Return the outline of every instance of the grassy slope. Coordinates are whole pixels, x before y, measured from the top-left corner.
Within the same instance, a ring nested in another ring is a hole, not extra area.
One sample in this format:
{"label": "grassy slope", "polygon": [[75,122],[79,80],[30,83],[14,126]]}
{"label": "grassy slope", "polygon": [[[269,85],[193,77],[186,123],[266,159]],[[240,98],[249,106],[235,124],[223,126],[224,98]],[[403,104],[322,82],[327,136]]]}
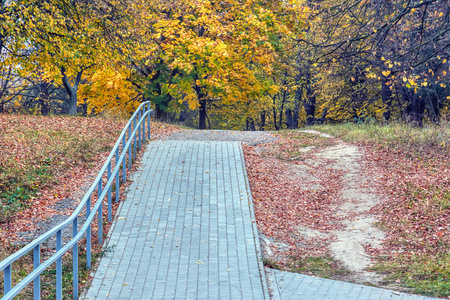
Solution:
{"label": "grassy slope", "polygon": [[365,149],[367,165],[366,171],[376,180],[387,199],[372,211],[380,217],[379,227],[388,233],[382,251],[370,249],[379,259],[374,269],[387,275],[384,283],[395,283],[412,288],[417,292],[430,295],[446,297],[450,296],[450,154],[450,127],[447,123],[439,127],[431,126],[420,129],[397,124],[388,126],[344,124],[346,125],[320,126],[314,128],[333,135],[352,143],[356,143]]}
{"label": "grassy slope", "polygon": [[50,117],[22,115],[0,115],[0,196],[2,204],[0,211],[0,223],[10,222],[12,216],[19,215],[29,212],[26,208],[42,206],[70,196],[70,192],[77,189],[86,173],[91,173],[91,169],[100,166],[101,161],[105,159],[127,120],[96,118]]}

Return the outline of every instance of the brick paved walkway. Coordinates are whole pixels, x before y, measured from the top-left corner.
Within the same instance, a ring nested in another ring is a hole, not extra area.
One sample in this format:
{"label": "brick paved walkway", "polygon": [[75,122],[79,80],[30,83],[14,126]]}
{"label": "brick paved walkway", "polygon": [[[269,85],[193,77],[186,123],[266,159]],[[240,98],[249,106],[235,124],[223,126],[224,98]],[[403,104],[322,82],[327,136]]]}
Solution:
{"label": "brick paved walkway", "polygon": [[437,299],[415,295],[411,295],[373,287],[326,279],[288,272],[284,272],[275,270],[268,270],[267,276],[273,300],[426,300]]}
{"label": "brick paved walkway", "polygon": [[268,287],[259,252],[260,248],[240,143],[236,142],[154,141],[149,144],[140,170],[135,173],[125,201],[121,204],[110,232],[106,255],[102,258],[92,284],[84,299],[232,299],[259,300],[269,299],[269,289],[273,300],[340,300],[383,300],[387,299],[414,300],[433,299],[399,293],[376,288],[280,271],[268,270]]}
{"label": "brick paved walkway", "polygon": [[119,209],[107,248],[114,250],[103,257],[85,299],[269,299],[265,276],[259,256],[259,242],[255,238],[256,227],[251,207],[240,142],[212,142],[154,141],[149,145],[140,170],[135,173],[127,197]]}

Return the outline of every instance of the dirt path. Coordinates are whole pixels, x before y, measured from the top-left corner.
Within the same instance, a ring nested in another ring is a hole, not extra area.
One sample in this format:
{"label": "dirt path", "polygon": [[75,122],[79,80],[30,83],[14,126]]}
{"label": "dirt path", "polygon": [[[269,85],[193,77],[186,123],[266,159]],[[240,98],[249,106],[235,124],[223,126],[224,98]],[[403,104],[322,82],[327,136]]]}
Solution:
{"label": "dirt path", "polygon": [[[268,166],[262,167],[263,170],[255,171],[255,165],[267,162],[270,146],[264,144],[251,148],[257,153],[261,153],[259,162],[249,160],[252,189],[265,189],[263,195],[258,192],[253,196],[265,199],[264,205],[255,205],[257,213],[260,217],[258,225],[261,231],[261,241],[266,260],[281,264],[283,269],[301,268],[300,272],[350,281],[360,283],[380,284],[382,279],[380,275],[368,271],[372,264],[372,258],[365,250],[380,247],[385,234],[375,227],[376,218],[370,213],[371,208],[381,201],[377,192],[372,186],[372,179],[365,175],[363,165],[363,152],[356,146],[347,144],[328,135],[312,130],[299,131],[320,136],[322,141],[308,145],[308,138],[290,150],[299,152],[294,160],[287,159],[277,160],[273,157]],[[312,270],[318,266],[311,265],[312,269],[308,269],[308,258],[314,259],[323,257],[330,257],[338,263],[323,273]],[[276,222],[290,220],[285,224],[291,228],[280,234],[279,230],[285,229]],[[271,168],[276,169],[274,176],[257,173]],[[272,214],[284,219],[273,222]],[[269,181],[276,182],[270,189],[266,187]],[[294,257],[300,257],[304,262],[296,262]],[[290,147],[288,143],[276,149]],[[280,206],[288,207],[280,212]],[[274,187],[279,195],[274,195]],[[251,155],[247,158],[254,160]]]}
{"label": "dirt path", "polygon": [[[315,155],[332,161],[332,168],[342,171],[344,174],[341,179],[342,183],[340,192],[341,204],[335,211],[335,215],[342,218],[343,229],[333,231],[329,234],[336,238],[329,244],[329,249],[331,256],[341,262],[344,267],[350,271],[349,279],[358,283],[364,283],[379,284],[382,278],[377,274],[366,270],[371,266],[371,257],[365,252],[365,247],[369,246],[373,248],[380,247],[385,234],[373,225],[376,221],[374,217],[370,215],[369,210],[380,201],[379,197],[374,190],[368,187],[371,179],[364,175],[359,162],[362,155],[361,151],[355,146],[346,144],[340,141],[337,145],[325,148],[314,154]],[[321,236],[323,233],[311,231],[306,231],[304,234]],[[306,131],[307,132],[320,135],[324,137],[332,138],[331,136],[314,131]]]}
{"label": "dirt path", "polygon": [[334,147],[328,148],[317,154],[325,158],[333,159],[335,162],[333,167],[345,171],[342,180],[342,188],[341,192],[342,204],[336,214],[344,218],[343,223],[345,229],[332,232],[336,236],[336,240],[331,243],[330,248],[332,256],[342,262],[345,267],[352,272],[354,281],[361,283],[367,282],[375,284],[379,283],[381,278],[376,274],[365,270],[371,266],[371,259],[365,250],[365,246],[379,247],[384,236],[383,232],[374,227],[375,219],[368,212],[379,200],[378,196],[374,191],[364,187],[370,179],[363,174],[358,160],[361,156],[361,153],[357,147],[341,143]]}

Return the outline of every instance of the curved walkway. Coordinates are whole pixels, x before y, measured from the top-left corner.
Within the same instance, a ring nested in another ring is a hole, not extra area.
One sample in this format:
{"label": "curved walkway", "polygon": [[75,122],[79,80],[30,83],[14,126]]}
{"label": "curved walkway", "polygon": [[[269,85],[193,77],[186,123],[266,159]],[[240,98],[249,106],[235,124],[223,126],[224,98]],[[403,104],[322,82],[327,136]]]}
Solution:
{"label": "curved walkway", "polygon": [[413,296],[361,285],[324,279],[286,272],[267,270],[267,279],[262,263],[258,236],[240,142],[184,141],[153,141],[148,145],[141,168],[132,176],[133,182],[128,191],[126,201],[122,202],[111,230],[105,253],[94,276],[93,282],[83,299],[274,299],[306,299],[310,300],[364,299],[373,300],[396,299],[408,300],[417,299],[432,299],[419,296]]}

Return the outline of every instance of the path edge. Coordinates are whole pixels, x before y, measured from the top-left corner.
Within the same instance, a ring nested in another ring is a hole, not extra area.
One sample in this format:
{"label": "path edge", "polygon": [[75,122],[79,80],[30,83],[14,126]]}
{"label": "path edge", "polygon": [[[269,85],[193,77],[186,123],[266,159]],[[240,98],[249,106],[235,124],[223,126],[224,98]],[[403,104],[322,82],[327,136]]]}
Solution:
{"label": "path edge", "polygon": [[254,210],[253,199],[250,185],[249,178],[246,166],[244,153],[243,150],[242,143],[243,142],[239,143],[239,148],[242,159],[242,167],[244,172],[245,182],[246,187],[248,196],[248,203],[250,208],[252,225],[257,256],[260,275],[260,279],[262,284],[263,291],[266,299],[271,299],[268,286],[268,281],[267,281],[265,269],[263,263],[262,256],[261,243],[259,237],[259,231],[257,227],[255,214]]}
{"label": "path edge", "polygon": [[[103,242],[102,250],[106,249],[110,246],[111,238],[113,231],[117,225],[117,222],[126,200],[128,199],[128,194],[131,190],[130,189],[131,184],[135,181],[136,172],[139,167],[143,165],[143,160],[145,155],[148,151],[150,146],[151,141],[145,146],[144,151],[142,156],[139,162],[136,166],[136,171],[129,173],[127,180],[130,184],[123,192],[121,196],[125,197],[119,201],[119,205],[117,209],[106,237]],[[80,291],[78,299],[85,299],[91,286],[97,272],[100,263],[103,257],[102,255],[94,267],[89,270],[90,274],[95,273],[90,280],[89,285],[84,288],[84,289]]]}

